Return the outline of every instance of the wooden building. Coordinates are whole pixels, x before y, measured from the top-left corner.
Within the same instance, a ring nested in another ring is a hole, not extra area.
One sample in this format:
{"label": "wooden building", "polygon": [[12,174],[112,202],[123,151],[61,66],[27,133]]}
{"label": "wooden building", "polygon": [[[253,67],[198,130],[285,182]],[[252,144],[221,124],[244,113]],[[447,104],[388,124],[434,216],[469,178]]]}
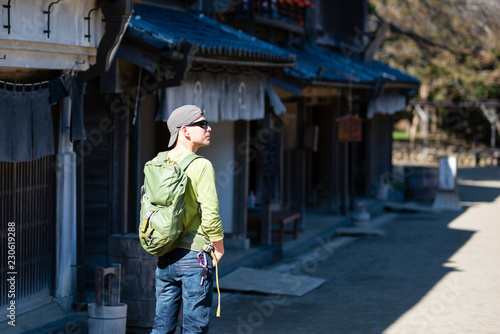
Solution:
{"label": "wooden building", "polygon": [[131,13],[133,1],[125,0],[105,3],[93,0],[73,2],[17,0],[3,2],[1,14],[2,27],[0,31],[0,92],[2,101],[0,111],[0,197],[1,277],[4,284],[8,277],[14,277],[15,285],[2,284],[0,290],[0,321],[8,321],[11,313],[7,306],[15,305],[15,316],[39,306],[56,300],[65,310],[71,309],[77,291],[78,237],[81,233],[77,212],[80,207],[77,183],[81,162],[74,150],[77,144],[86,138],[80,98],[87,81],[100,75],[108,69]]}
{"label": "wooden building", "polygon": [[124,38],[117,52],[117,59],[106,75],[89,83],[85,99],[85,123],[90,141],[94,140],[93,152],[85,157],[84,187],[85,191],[85,258],[86,278],[89,283],[93,280],[93,268],[98,265],[108,265],[110,235],[137,232],[139,217],[139,194],[143,181],[143,165],[165,149],[169,136],[165,122],[172,111],[183,104],[195,104],[203,108],[212,128],[211,145],[197,152],[209,159],[215,167],[221,216],[226,236],[225,243],[228,247],[249,248],[245,227],[247,159],[238,152],[249,154],[247,146],[238,145],[249,137],[250,123],[265,119],[266,112],[282,113],[286,110],[269,83],[270,73],[282,73],[286,67],[295,66],[295,56],[290,52],[229,27],[202,13],[190,10],[173,2],[143,1],[141,5],[136,5]]}
{"label": "wooden building", "polygon": [[[144,163],[166,148],[168,131],[164,122],[175,108],[183,104],[197,104],[204,109],[213,129],[212,144],[199,152],[211,160],[216,171],[220,210],[227,248],[249,248],[251,238],[256,243],[271,244],[271,212],[298,212],[303,219],[309,210],[344,213],[353,209],[355,198],[372,195],[380,177],[391,170],[392,113],[405,108],[407,99],[419,85],[418,80],[371,58],[380,39],[366,40],[364,33],[367,16],[367,0],[343,1],[191,1],[143,0],[140,5],[131,0],[107,2],[87,0],[74,3],[18,0],[2,12],[8,22],[0,35],[0,87],[12,102],[20,99],[18,94],[31,94],[61,83],[72,97],[60,98],[43,110],[47,115],[27,128],[22,117],[32,116],[30,105],[14,111],[0,108],[1,125],[0,160],[1,236],[3,245],[7,237],[7,222],[16,222],[19,235],[19,271],[28,280],[25,291],[20,291],[19,305],[21,310],[55,300],[68,309],[76,300],[77,286],[83,294],[83,277],[88,285],[93,284],[95,266],[108,266],[111,234],[137,233],[139,218],[139,191],[142,184]],[[249,215],[255,215],[255,205],[258,209],[259,226],[249,225]],[[5,253],[1,254],[2,278],[8,271]],[[1,290],[0,306],[8,304],[7,291]],[[65,78],[75,79],[68,91]],[[346,126],[343,120],[362,119]],[[351,130],[361,124],[361,133]]]}
{"label": "wooden building", "polygon": [[[283,168],[276,177],[282,181],[279,193],[281,197],[271,206],[273,210],[288,210],[301,212],[303,216],[309,208],[323,212],[346,212],[354,209],[356,198],[373,196],[381,178],[391,172],[392,128],[392,114],[405,109],[408,98],[414,94],[420,83],[417,79],[373,59],[373,55],[383,38],[386,27],[381,26],[373,38],[368,38],[365,30],[368,14],[368,5],[366,0],[346,2],[316,1],[255,1],[247,1],[236,7],[226,6],[212,7],[215,17],[220,17],[224,22],[281,47],[297,55],[297,66],[286,68],[282,76],[274,77],[271,81],[288,111],[280,117],[286,125],[281,133],[283,146],[279,150]],[[339,124],[337,120],[346,115],[355,115],[363,119],[361,142],[339,142],[338,137]]]}
{"label": "wooden building", "polygon": [[[391,118],[388,114],[405,107],[407,97],[419,81],[380,62],[366,60],[358,49],[344,55],[333,41],[342,42],[344,48],[355,39],[357,24],[366,20],[366,10],[334,9],[348,11],[343,28],[328,25],[320,14],[322,2],[299,7],[274,2],[275,12],[267,10],[266,1],[242,2],[240,6],[223,5],[208,1],[144,1],[135,7],[126,33],[117,52],[117,59],[106,75],[89,83],[85,97],[85,121],[93,153],[85,155],[84,194],[86,281],[91,282],[95,265],[108,265],[110,235],[137,232],[140,189],[144,163],[166,148],[167,129],[164,122],[172,110],[183,104],[198,104],[204,109],[213,129],[212,144],[199,152],[212,161],[216,171],[220,210],[227,248],[249,248],[250,242],[270,244],[272,212],[299,212],[303,218],[309,209],[345,213],[353,208],[356,196],[371,196],[381,175],[391,170]],[[363,118],[361,142],[339,142],[337,119],[349,113]],[[255,216],[254,203],[258,209],[258,225],[248,215]]]}

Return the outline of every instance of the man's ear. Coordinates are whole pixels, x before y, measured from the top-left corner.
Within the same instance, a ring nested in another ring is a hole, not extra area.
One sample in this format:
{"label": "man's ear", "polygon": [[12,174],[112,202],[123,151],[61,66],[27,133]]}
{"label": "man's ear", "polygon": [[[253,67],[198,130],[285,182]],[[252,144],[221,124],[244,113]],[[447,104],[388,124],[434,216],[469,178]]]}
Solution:
{"label": "man's ear", "polygon": [[181,131],[183,135],[186,139],[190,139],[190,133],[188,127],[183,126],[180,130],[180,133]]}

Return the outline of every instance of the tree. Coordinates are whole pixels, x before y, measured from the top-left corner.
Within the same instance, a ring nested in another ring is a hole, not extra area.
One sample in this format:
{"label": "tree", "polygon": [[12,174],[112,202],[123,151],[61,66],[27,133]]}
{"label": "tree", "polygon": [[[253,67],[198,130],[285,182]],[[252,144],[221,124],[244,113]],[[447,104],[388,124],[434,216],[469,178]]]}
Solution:
{"label": "tree", "polygon": [[375,57],[393,66],[398,67],[421,79],[422,85],[420,92],[421,98],[439,100],[460,100],[500,98],[498,87],[500,83],[500,1],[496,0],[372,0],[370,4],[370,17],[368,31],[373,31],[386,22],[390,27],[390,32]]}

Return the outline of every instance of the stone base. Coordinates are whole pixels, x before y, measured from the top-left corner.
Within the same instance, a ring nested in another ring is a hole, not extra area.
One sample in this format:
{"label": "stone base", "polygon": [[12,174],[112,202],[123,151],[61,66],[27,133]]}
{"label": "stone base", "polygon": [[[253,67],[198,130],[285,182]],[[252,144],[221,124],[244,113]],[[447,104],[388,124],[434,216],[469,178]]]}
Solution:
{"label": "stone base", "polygon": [[368,212],[357,212],[353,214],[352,219],[353,225],[356,227],[362,228],[366,228],[370,226],[370,213]]}
{"label": "stone base", "polygon": [[54,297],[53,300],[55,302],[61,306],[65,312],[72,310],[73,304],[75,300],[75,295],[70,295],[72,296],[62,297]]}
{"label": "stone base", "polygon": [[250,239],[248,238],[225,238],[223,241],[224,244],[224,248],[230,249],[234,249],[245,250],[250,248]]}
{"label": "stone base", "polygon": [[438,192],[435,198],[432,208],[435,209],[444,210],[459,211],[463,209],[459,203],[459,198],[457,192],[440,192],[442,191]]}

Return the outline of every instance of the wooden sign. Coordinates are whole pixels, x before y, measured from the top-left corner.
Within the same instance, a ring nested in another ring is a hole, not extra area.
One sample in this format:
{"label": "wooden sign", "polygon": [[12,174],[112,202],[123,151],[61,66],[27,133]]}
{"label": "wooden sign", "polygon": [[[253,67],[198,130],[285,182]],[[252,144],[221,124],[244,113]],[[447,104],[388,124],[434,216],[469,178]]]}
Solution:
{"label": "wooden sign", "polygon": [[350,115],[345,116],[336,119],[339,125],[338,130],[338,142],[357,142],[362,141],[362,119],[356,116]]}

